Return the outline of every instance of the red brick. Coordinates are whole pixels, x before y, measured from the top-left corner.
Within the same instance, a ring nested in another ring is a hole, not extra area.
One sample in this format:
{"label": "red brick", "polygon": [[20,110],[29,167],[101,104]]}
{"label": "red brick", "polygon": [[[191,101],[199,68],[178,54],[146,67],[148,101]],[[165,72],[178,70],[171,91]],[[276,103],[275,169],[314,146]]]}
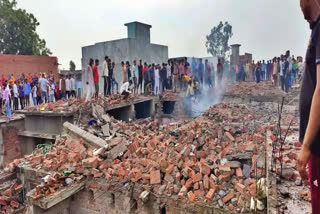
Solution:
{"label": "red brick", "polygon": [[90,158],[82,160],[82,164],[84,167],[91,168],[97,168],[99,163],[99,161],[97,157],[94,157]]}
{"label": "red brick", "polygon": [[223,174],[219,175],[218,180],[221,182],[228,181],[231,175],[228,173]]}
{"label": "red brick", "polygon": [[161,183],[161,179],[160,170],[154,170],[156,171],[151,171],[150,174],[150,184],[159,184]]}
{"label": "red brick", "polygon": [[19,208],[20,205],[17,201],[11,200],[10,205],[11,207],[15,208]]}
{"label": "red brick", "polygon": [[99,178],[102,177],[102,173],[96,173],[92,176],[95,178]]}
{"label": "red brick", "polygon": [[215,189],[210,189],[208,193],[206,195],[206,199],[208,200],[212,200],[215,194],[216,189],[215,191]]}
{"label": "red brick", "polygon": [[169,174],[171,174],[172,173],[174,169],[174,165],[170,165],[166,168],[165,172]]}
{"label": "red brick", "polygon": [[242,169],[241,168],[237,168],[236,171],[236,175],[238,178],[242,178],[243,176]]}
{"label": "red brick", "polygon": [[209,188],[209,179],[208,175],[204,175],[203,183],[205,191],[206,190],[210,189]]}
{"label": "red brick", "polygon": [[185,186],[187,188],[191,187],[192,183],[193,185],[193,180],[194,179],[190,178],[186,181]]}
{"label": "red brick", "polygon": [[210,169],[209,165],[203,162],[201,162],[200,165],[200,170],[201,174],[205,175],[209,175],[211,173],[211,169]]}
{"label": "red brick", "polygon": [[42,156],[40,155],[35,155],[37,156],[33,156],[31,160],[31,164],[34,166],[38,165],[42,163]]}
{"label": "red brick", "polygon": [[235,140],[233,136],[228,132],[225,132],[225,134],[229,140],[234,142]]}
{"label": "red brick", "polygon": [[191,191],[189,192],[188,192],[187,196],[188,194],[188,199],[193,202],[193,200],[194,202],[196,197],[195,194]]}
{"label": "red brick", "polygon": [[205,194],[203,190],[196,190],[194,193],[196,197],[201,197],[205,195],[203,194]]}
{"label": "red brick", "polygon": [[195,174],[192,178],[194,183],[197,182],[198,182],[202,180],[202,175],[199,173]]}
{"label": "red brick", "polygon": [[223,202],[226,203],[231,200],[234,196],[234,194],[232,191],[230,192],[224,197],[223,198]]}
{"label": "red brick", "polygon": [[244,185],[240,183],[236,183],[235,185],[235,189],[242,194],[244,193],[246,188],[245,187]]}

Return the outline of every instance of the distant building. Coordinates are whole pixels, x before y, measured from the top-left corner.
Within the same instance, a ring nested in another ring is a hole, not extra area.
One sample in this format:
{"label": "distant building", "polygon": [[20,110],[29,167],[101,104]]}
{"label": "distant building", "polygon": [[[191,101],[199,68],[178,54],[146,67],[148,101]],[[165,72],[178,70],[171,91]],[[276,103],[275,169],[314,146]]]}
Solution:
{"label": "distant building", "polygon": [[230,57],[230,61],[231,65],[236,65],[250,63],[252,62],[252,54],[248,53],[243,54],[245,55],[240,55],[240,44],[233,44],[235,45],[231,45],[232,53]]}
{"label": "distant building", "polygon": [[51,74],[57,79],[58,77],[58,61],[57,57],[42,56],[28,55],[14,55],[0,54],[0,78],[2,74],[3,74],[5,78],[8,78],[8,76],[13,74],[16,78],[21,76],[23,73],[26,77],[29,73],[32,75],[39,75],[40,73],[44,73],[48,75]]}
{"label": "distant building", "polygon": [[[100,67],[99,72],[101,77],[102,73],[102,63],[105,56],[109,56],[110,59],[115,62],[116,66],[114,73],[117,80],[121,86],[122,77],[121,66],[121,61],[129,61],[132,65],[134,60],[139,61],[141,58],[143,62],[152,63],[157,63],[161,64],[168,61],[168,47],[163,45],[159,45],[150,43],[150,28],[153,26],[138,22],[132,22],[126,24],[128,32],[128,38],[116,40],[97,43],[90,46],[82,47],[82,69],[85,69],[87,66],[90,58],[95,59],[99,59],[100,63]],[[104,81],[100,77],[100,86],[102,86]],[[102,92],[104,88],[100,87],[100,92]]]}

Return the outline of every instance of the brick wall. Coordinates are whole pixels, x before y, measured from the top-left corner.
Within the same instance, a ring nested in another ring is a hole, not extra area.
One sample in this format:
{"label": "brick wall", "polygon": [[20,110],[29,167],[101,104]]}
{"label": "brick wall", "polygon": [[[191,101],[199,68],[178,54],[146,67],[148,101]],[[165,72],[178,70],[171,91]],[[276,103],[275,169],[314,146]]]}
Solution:
{"label": "brick wall", "polygon": [[13,126],[9,126],[7,127],[3,127],[2,132],[3,137],[4,157],[4,166],[5,166],[15,159],[20,158],[21,158],[22,154],[21,153],[21,143],[23,143],[18,135],[19,129]]}
{"label": "brick wall", "polygon": [[58,77],[58,61],[56,57],[41,56],[21,55],[6,55],[0,54],[0,77],[3,73],[6,79],[9,75],[14,74],[15,77],[19,77],[23,73],[26,75],[30,73],[33,75],[34,74],[44,73],[49,74],[52,72],[56,80]]}

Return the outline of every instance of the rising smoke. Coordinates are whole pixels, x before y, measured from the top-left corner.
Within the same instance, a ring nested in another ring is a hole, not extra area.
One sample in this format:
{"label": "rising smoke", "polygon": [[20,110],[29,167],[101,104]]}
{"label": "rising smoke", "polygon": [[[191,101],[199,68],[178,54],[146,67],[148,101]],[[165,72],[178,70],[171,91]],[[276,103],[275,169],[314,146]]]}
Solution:
{"label": "rising smoke", "polygon": [[207,110],[212,106],[218,104],[222,102],[226,87],[227,83],[226,79],[223,79],[222,83],[220,84],[216,84],[214,88],[203,87],[203,88],[200,95],[191,102],[191,106],[188,107],[193,110],[191,112],[191,117],[196,117],[200,116]]}

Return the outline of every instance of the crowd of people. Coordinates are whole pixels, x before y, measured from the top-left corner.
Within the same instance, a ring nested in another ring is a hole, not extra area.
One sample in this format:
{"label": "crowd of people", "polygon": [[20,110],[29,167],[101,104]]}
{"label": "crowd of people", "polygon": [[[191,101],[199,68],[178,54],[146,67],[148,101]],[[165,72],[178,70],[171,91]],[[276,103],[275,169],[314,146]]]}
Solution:
{"label": "crowd of people", "polygon": [[[130,61],[125,62],[121,62],[121,72],[122,80],[120,91],[118,91],[119,85],[115,77],[115,62],[112,62],[110,58],[106,56],[102,66],[99,67],[99,60],[90,59],[86,71],[85,69],[84,78],[85,85],[84,91],[86,94],[86,99],[87,101],[94,97],[98,96],[100,87],[99,84],[99,68],[102,69],[103,86],[104,97],[115,93],[126,94],[131,93],[136,94],[155,95],[159,95],[167,89],[171,89],[175,92],[179,92],[188,89],[188,85],[191,84],[202,86],[213,87],[215,86],[215,66],[207,60],[197,59],[193,58],[190,66],[186,58],[173,60],[161,64],[150,63],[134,60],[131,65]],[[217,66],[216,65],[218,81],[220,83],[223,75],[223,65],[219,59]]]}
{"label": "crowd of people", "polygon": [[236,77],[236,81],[255,81],[258,83],[261,81],[272,81],[275,86],[279,86],[283,91],[287,92],[291,89],[293,84],[300,81],[302,72],[304,68],[304,64],[302,58],[297,59],[293,56],[290,55],[290,51],[288,51],[284,54],[279,57],[275,57],[271,60],[266,60],[268,61],[263,60],[256,63],[255,62],[237,65],[233,67],[234,72]]}
{"label": "crowd of people", "polygon": [[54,102],[57,100],[64,98],[66,99],[76,96],[76,86],[75,79],[70,75],[65,76],[61,75],[57,83],[54,80],[54,76],[51,74],[47,75],[43,73],[38,75],[34,74],[33,75],[29,74],[26,76],[23,74],[17,78],[12,74],[6,78],[3,74],[0,79],[0,115],[4,110],[8,119],[11,119],[11,112],[13,111],[22,110],[26,107],[33,105],[35,106],[43,103]]}

